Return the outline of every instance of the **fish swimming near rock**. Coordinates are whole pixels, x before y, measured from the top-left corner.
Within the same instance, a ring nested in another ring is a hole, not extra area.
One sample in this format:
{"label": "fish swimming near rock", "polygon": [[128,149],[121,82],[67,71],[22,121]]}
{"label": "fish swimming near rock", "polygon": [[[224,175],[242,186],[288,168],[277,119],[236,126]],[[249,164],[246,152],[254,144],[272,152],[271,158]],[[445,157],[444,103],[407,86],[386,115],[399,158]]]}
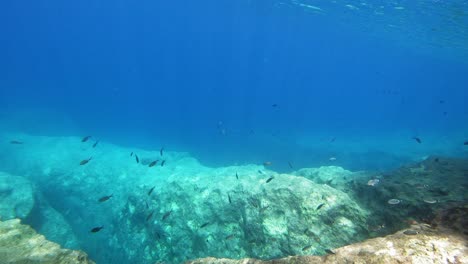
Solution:
{"label": "fish swimming near rock", "polygon": [[292,169],[293,169],[293,166],[291,162],[288,162],[289,167]]}
{"label": "fish swimming near rock", "polygon": [[313,245],[308,245],[304,247],[303,246],[302,251],[304,251],[309,250],[312,246]]}
{"label": "fish swimming near rock", "polygon": [[163,160],[161,163],[161,167],[163,167],[165,165],[166,161],[167,160]]}
{"label": "fish swimming near rock", "polygon": [[156,186],[153,186],[148,192],[148,196],[150,196],[153,191],[154,190]]}
{"label": "fish swimming near rock", "polygon": [[172,213],[172,210],[171,210],[169,211],[168,211],[163,215],[162,220],[166,220]]}
{"label": "fish swimming near rock", "polygon": [[92,161],[92,157],[91,157],[88,159],[82,160],[80,163],[80,165],[84,165],[87,164],[91,159]]}
{"label": "fish swimming near rock", "polygon": [[104,226],[99,226],[101,227],[95,227],[90,230],[90,232],[95,233],[99,232],[100,230],[104,228]]}
{"label": "fish swimming near rock", "polygon": [[228,200],[231,205],[232,201],[230,194],[228,192]]}
{"label": "fish swimming near rock", "polygon": [[15,140],[13,140],[9,142],[11,143],[9,144],[19,145],[23,144],[23,142]]}
{"label": "fish swimming near rock", "polygon": [[99,140],[95,142],[92,147],[94,148],[98,145],[99,141]]}
{"label": "fish swimming near rock", "polygon": [[419,143],[422,143],[422,140],[418,137],[414,137],[411,139],[414,139],[417,143],[421,144]]}
{"label": "fish swimming near rock", "polygon": [[149,221],[153,215],[154,211],[153,211],[146,217],[146,221]]}
{"label": "fish swimming near rock", "polygon": [[236,179],[239,179],[238,174],[236,171]]}
{"label": "fish swimming near rock", "polygon": [[320,204],[319,206],[317,206],[316,210],[320,210],[325,204],[326,203],[324,203]]}
{"label": "fish swimming near rock", "polygon": [[160,150],[160,156],[163,156],[164,147],[163,146]]}
{"label": "fish swimming near rock", "polygon": [[227,236],[226,235],[225,240],[230,240],[236,237],[234,236],[236,235],[232,234]]}
{"label": "fish swimming near rock", "polygon": [[138,164],[140,162],[138,157],[135,153],[135,159]]}
{"label": "fish swimming near rock", "polygon": [[132,155],[135,153],[131,152],[130,156],[134,156]]}
{"label": "fish swimming near rock", "polygon": [[82,138],[81,142],[86,142],[93,136],[86,136]]}
{"label": "fish swimming near rock", "polygon": [[263,164],[265,167],[273,165],[272,164],[272,162],[268,161],[264,162]]}
{"label": "fish swimming near rock", "polygon": [[100,200],[97,201],[101,202],[104,202],[108,200],[113,197],[113,194],[106,196],[104,196],[98,199]]}
{"label": "fish swimming near rock", "polygon": [[203,224],[200,226],[200,229],[205,227],[211,224],[209,223],[211,222],[207,222]]}
{"label": "fish swimming near rock", "polygon": [[148,167],[152,167],[156,165],[157,165],[157,164],[159,160],[154,160],[156,161],[152,161],[148,166]]}
{"label": "fish swimming near rock", "polygon": [[381,181],[378,179],[372,179],[368,181],[367,184],[367,185],[371,186],[375,186]]}
{"label": "fish swimming near rock", "polygon": [[274,179],[273,175],[272,177],[268,178],[266,181],[266,183],[268,183]]}
{"label": "fish swimming near rock", "polygon": [[259,175],[260,174],[262,174],[264,173],[260,170],[258,170]]}

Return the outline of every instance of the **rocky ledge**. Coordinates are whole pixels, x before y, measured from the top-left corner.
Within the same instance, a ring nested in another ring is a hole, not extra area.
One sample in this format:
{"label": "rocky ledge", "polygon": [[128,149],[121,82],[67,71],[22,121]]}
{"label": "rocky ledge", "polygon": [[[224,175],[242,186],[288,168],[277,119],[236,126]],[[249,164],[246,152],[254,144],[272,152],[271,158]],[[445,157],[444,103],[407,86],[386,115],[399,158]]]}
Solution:
{"label": "rocky ledge", "polygon": [[442,228],[434,228],[426,224],[414,224],[410,229],[406,229],[385,237],[370,239],[360,243],[357,243],[332,250],[326,256],[294,256],[278,259],[265,261],[247,258],[238,260],[228,259],[205,258],[186,262],[186,264],[201,264],[205,263],[220,264],[269,264],[292,263],[297,264],[306,263],[310,264],[321,263],[366,263],[371,264],[384,263],[388,264],[399,263],[468,263],[468,259],[467,236]]}
{"label": "rocky ledge", "polygon": [[1,263],[7,263],[11,264],[28,263],[41,264],[45,263],[64,264],[94,264],[94,262],[88,259],[87,254],[81,251],[63,249],[57,244],[49,241],[42,235],[38,234],[29,226],[21,224],[19,218],[6,221],[0,222],[0,257]]}

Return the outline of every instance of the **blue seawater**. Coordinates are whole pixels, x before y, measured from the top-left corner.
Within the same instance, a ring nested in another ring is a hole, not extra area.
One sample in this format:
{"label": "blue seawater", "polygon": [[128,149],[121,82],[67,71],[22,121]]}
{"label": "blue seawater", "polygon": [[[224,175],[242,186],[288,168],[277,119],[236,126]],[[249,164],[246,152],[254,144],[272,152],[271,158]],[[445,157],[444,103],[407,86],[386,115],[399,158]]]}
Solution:
{"label": "blue seawater", "polygon": [[[322,166],[339,166],[352,171],[386,171],[433,156],[468,158],[468,147],[462,145],[468,138],[468,0],[367,1],[283,0],[117,1],[101,0],[51,1],[4,1],[0,3],[0,130],[3,142],[0,158],[0,170],[25,177],[39,186],[58,212],[77,211],[65,217],[78,239],[76,248],[85,249],[99,264],[126,258],[148,264],[150,259],[174,262],[205,256],[203,247],[191,255],[130,256],[114,257],[124,236],[109,238],[87,245],[88,229],[109,213],[91,205],[77,202],[85,195],[95,198],[116,192],[112,183],[100,176],[71,199],[63,198],[71,194],[60,177],[66,174],[63,167],[56,170],[45,161],[36,166],[23,165],[48,156],[57,164],[73,155],[77,161],[94,156],[89,165],[96,164],[107,152],[66,153],[68,149],[86,135],[92,135],[105,150],[119,152],[109,144],[117,145],[130,157],[130,151],[165,151],[190,155],[209,168],[269,163],[268,170],[281,173],[302,168],[316,168]],[[267,256],[254,251],[236,251],[229,244],[227,252],[213,252],[209,254],[223,257]],[[94,224],[75,218],[93,211]],[[13,139],[24,140],[21,150],[14,149],[8,142]],[[116,153],[115,162],[107,161],[114,172],[122,163]],[[153,184],[143,180],[140,192],[144,195]],[[159,223],[156,228],[160,234],[170,231]],[[103,251],[98,250],[99,243],[111,240]],[[94,172],[76,174],[81,181]],[[50,177],[57,177],[54,185],[46,185]],[[278,251],[265,258],[287,255]],[[161,214],[174,207],[157,208]],[[122,207],[129,198],[122,194]],[[28,139],[38,144],[28,147]],[[126,167],[130,176],[133,167]],[[30,217],[28,223],[38,223]]]}

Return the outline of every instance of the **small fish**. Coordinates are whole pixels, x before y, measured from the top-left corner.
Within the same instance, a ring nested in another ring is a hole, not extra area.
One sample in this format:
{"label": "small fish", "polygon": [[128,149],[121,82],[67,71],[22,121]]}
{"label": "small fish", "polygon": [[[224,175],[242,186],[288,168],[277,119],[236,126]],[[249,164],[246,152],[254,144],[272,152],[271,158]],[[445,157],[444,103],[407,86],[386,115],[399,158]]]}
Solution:
{"label": "small fish", "polygon": [[434,161],[435,162],[439,162],[439,158],[435,158]]}
{"label": "small fish", "polygon": [[167,160],[163,160],[161,163],[161,167],[163,167],[166,161]]}
{"label": "small fish", "polygon": [[106,196],[104,196],[98,199],[100,200],[97,201],[101,202],[104,202],[108,200],[112,197],[113,197],[113,194]]}
{"label": "small fish", "polygon": [[375,185],[379,184],[380,180],[378,179],[372,179],[368,181],[367,184],[367,185],[372,186],[377,186]]}
{"label": "small fish", "polygon": [[225,240],[230,240],[234,238],[236,236],[233,234],[227,236],[226,235]]}
{"label": "small fish", "polygon": [[266,183],[268,183],[275,178],[272,176],[266,180]]}
{"label": "small fish", "polygon": [[134,156],[132,155],[135,153],[131,152],[130,156]]}
{"label": "small fish", "polygon": [[236,171],[236,179],[239,179],[238,174]]}
{"label": "small fish", "polygon": [[468,145],[468,141],[465,141],[464,144],[465,146]]}
{"label": "small fish", "polygon": [[338,159],[335,157],[331,157],[330,156],[329,161],[335,161]]}
{"label": "small fish", "polygon": [[419,143],[422,143],[421,139],[417,137],[413,137],[412,139],[414,139],[417,143],[421,144]]}
{"label": "small fish", "polygon": [[232,203],[232,199],[229,193],[228,194],[228,200],[230,204]]}
{"label": "small fish", "polygon": [[172,211],[173,210],[171,210],[167,212],[163,215],[162,220],[165,220],[171,215]]}
{"label": "small fish", "polygon": [[304,247],[303,246],[302,251],[304,251],[309,250],[312,246],[313,245],[308,245]]}
{"label": "small fish", "polygon": [[105,227],[101,226],[99,227],[95,227],[90,230],[90,232],[95,233],[99,232],[99,231]]}
{"label": "small fish", "polygon": [[333,250],[329,249],[325,249],[325,252],[328,254],[336,254]]}
{"label": "small fish", "polygon": [[148,165],[148,167],[152,167],[156,165],[157,165],[157,164],[159,160],[156,160],[152,162]]}
{"label": "small fish", "polygon": [[205,227],[211,224],[209,223],[211,222],[207,222],[203,224],[200,226],[200,229]]}
{"label": "small fish", "polygon": [[333,142],[335,142],[336,138],[337,137],[332,137],[330,140],[331,144]]}
{"label": "small fish", "polygon": [[288,162],[289,167],[292,169],[293,169],[293,166],[291,162]]}
{"label": "small fish", "polygon": [[267,166],[271,166],[272,164],[272,162],[268,161],[267,161],[262,164],[266,167]]}
{"label": "small fish", "polygon": [[88,163],[92,158],[91,156],[89,159],[82,160],[80,163],[80,165],[84,165]]}
{"label": "small fish", "polygon": [[154,212],[153,210],[146,218],[146,221],[150,220]]}
{"label": "small fish", "polygon": [[319,205],[316,209],[317,210],[321,209],[325,204],[326,203],[323,203]]}
{"label": "small fish", "polygon": [[145,201],[146,205],[146,208],[149,209],[149,205],[147,201]]}
{"label": "small fish", "polygon": [[23,142],[15,140],[11,140],[13,141],[10,141],[10,144],[20,145],[24,143]]}
{"label": "small fish", "polygon": [[148,192],[148,196],[150,196],[153,191],[154,190],[156,186],[153,186]]}
{"label": "small fish", "polygon": [[93,136],[86,136],[82,138],[81,142],[86,142]]}
{"label": "small fish", "polygon": [[264,173],[260,170],[258,170],[259,175],[260,174],[262,174]]}
{"label": "small fish", "polygon": [[163,146],[160,150],[160,155],[163,156],[164,147]]}
{"label": "small fish", "polygon": [[99,140],[95,142],[92,147],[94,148],[98,145],[99,141]]}
{"label": "small fish", "polygon": [[137,155],[135,153],[135,159],[137,163],[139,163],[139,159]]}
{"label": "small fish", "polygon": [[275,108],[278,107],[278,104],[274,103],[275,104],[270,105]]}

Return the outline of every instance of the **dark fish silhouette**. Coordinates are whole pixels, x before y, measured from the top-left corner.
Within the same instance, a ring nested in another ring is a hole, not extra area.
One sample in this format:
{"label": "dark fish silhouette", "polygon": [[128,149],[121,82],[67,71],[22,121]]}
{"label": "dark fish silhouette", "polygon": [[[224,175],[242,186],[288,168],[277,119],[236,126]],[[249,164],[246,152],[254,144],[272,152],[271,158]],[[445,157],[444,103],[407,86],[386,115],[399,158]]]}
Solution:
{"label": "dark fish silhouette", "polygon": [[210,223],[211,222],[207,222],[203,224],[199,227],[202,228],[203,228],[209,225]]}
{"label": "dark fish silhouette", "polygon": [[155,186],[153,186],[148,192],[148,196],[151,195],[151,194],[155,188]]}
{"label": "dark fish silhouette", "polygon": [[330,141],[331,142],[335,142],[336,138],[337,137],[332,137]]}
{"label": "dark fish silhouette", "polygon": [[266,183],[268,183],[274,179],[273,175],[272,177],[268,178],[266,181]]}
{"label": "dark fish silhouette", "polygon": [[264,173],[260,170],[258,170],[259,175],[260,174],[262,174]]}
{"label": "dark fish silhouette", "polygon": [[150,220],[153,215],[154,211],[153,211],[146,217],[146,221]]}
{"label": "dark fish silhouette", "polygon": [[160,150],[160,155],[163,156],[164,147],[163,146]]}
{"label": "dark fish silhouette", "polygon": [[99,231],[105,227],[101,226],[99,227],[95,227],[90,230],[90,232],[95,233],[99,232]]}
{"label": "dark fish silhouette", "polygon": [[330,249],[325,249],[325,252],[328,254],[335,254],[335,252]]}
{"label": "dark fish silhouette", "polygon": [[232,201],[230,194],[228,194],[228,200],[231,205]]}
{"label": "dark fish silhouette", "polygon": [[110,195],[101,197],[98,201],[100,202],[104,202],[108,200],[112,197],[113,197],[113,194]]}
{"label": "dark fish silhouette", "polygon": [[464,144],[465,146],[468,145],[468,141],[465,141]]}
{"label": "dark fish silhouette", "polygon": [[146,205],[146,208],[149,209],[149,205],[147,201],[145,201]]}
{"label": "dark fish silhouette", "polygon": [[271,166],[272,164],[272,162],[268,161],[267,161],[262,164],[266,167],[267,166]]}
{"label": "dark fish silhouette", "polygon": [[137,163],[139,163],[139,159],[137,155],[135,153],[135,159]]}
{"label": "dark fish silhouette", "polygon": [[171,215],[172,211],[173,210],[171,210],[167,212],[163,215],[162,220],[165,220]]}
{"label": "dark fish silhouette", "polygon": [[94,148],[98,145],[99,141],[99,140],[95,142],[92,147]]}
{"label": "dark fish silhouette", "polygon": [[316,209],[317,210],[321,209],[325,204],[326,203],[323,203],[319,205]]}
{"label": "dark fish silhouette", "polygon": [[233,234],[227,236],[226,235],[225,240],[230,240],[234,238],[236,236]]}
{"label": "dark fish silhouette", "polygon": [[238,174],[236,171],[236,179],[239,179]]}
{"label": "dark fish silhouette", "polygon": [[163,167],[165,164],[166,160],[163,160],[161,163],[161,167]]}
{"label": "dark fish silhouette", "polygon": [[313,245],[309,245],[304,247],[303,246],[302,251],[305,251],[311,248],[312,246]]}
{"label": "dark fish silhouette", "polygon": [[86,142],[93,136],[86,136],[82,138],[81,142]]}
{"label": "dark fish silhouette", "polygon": [[89,159],[82,160],[80,163],[80,165],[84,165],[88,163],[92,158],[91,156]]}
{"label": "dark fish silhouette", "polygon": [[422,143],[421,139],[417,137],[413,137],[412,140],[413,138],[416,142],[421,143]]}
{"label": "dark fish silhouette", "polygon": [[435,162],[439,162],[439,158],[435,158],[434,161]]}
{"label": "dark fish silhouette", "polygon": [[159,160],[156,160],[152,162],[148,165],[148,167],[152,167],[156,165],[157,165],[157,164]]}
{"label": "dark fish silhouette", "polygon": [[278,104],[274,103],[276,104],[272,104],[272,107],[278,107]]}
{"label": "dark fish silhouette", "polygon": [[288,162],[289,167],[292,169],[293,169],[293,166],[291,162]]}
{"label": "dark fish silhouette", "polygon": [[134,156],[132,155],[135,153],[131,152],[130,156]]}
{"label": "dark fish silhouette", "polygon": [[18,145],[23,144],[23,142],[15,140],[10,141],[10,144],[14,144]]}

